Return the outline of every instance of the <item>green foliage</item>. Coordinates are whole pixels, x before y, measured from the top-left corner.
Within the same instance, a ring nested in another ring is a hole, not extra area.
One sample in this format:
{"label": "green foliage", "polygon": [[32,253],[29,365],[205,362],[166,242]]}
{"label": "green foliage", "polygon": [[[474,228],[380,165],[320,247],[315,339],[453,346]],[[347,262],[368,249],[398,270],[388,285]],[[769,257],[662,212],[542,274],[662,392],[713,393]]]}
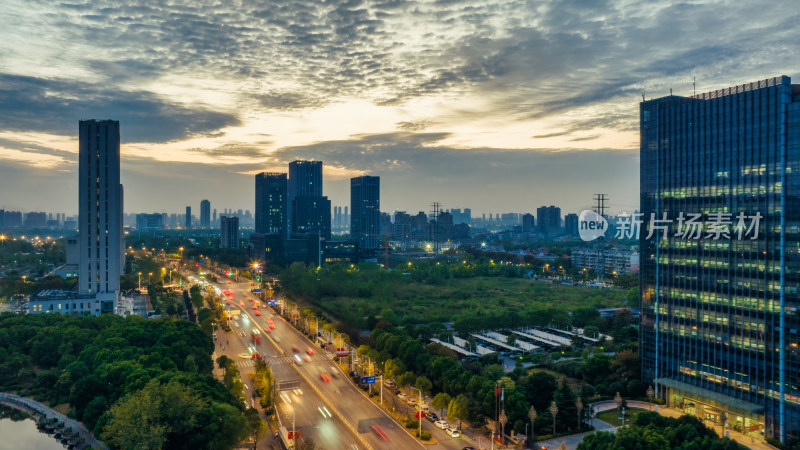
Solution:
{"label": "green foliage", "polygon": [[420,434],[419,431],[417,434],[420,439],[424,441],[426,441],[430,440],[432,436],[430,432],[426,430],[422,430]]}
{"label": "green foliage", "polygon": [[653,412],[642,412],[636,418],[632,426],[619,429],[615,435],[607,432],[597,432],[586,436],[578,446],[578,450],[616,450],[639,449],[643,448],[661,450],[678,449],[731,450],[737,450],[741,448],[736,442],[728,438],[719,438],[715,432],[707,427],[698,419],[690,416],[684,416],[677,418],[665,417]]}
{"label": "green foliage", "polygon": [[448,407],[451,400],[451,396],[446,393],[442,392],[435,395],[432,401],[432,407],[440,411],[441,416],[443,410]]}
{"label": "green foliage", "polygon": [[460,394],[451,400],[448,406],[448,418],[455,420],[459,420],[459,423],[469,417],[469,400],[467,396],[463,394]]}
{"label": "green foliage", "polygon": [[71,415],[79,419],[101,436],[114,448],[229,448],[247,436],[243,414],[243,405],[211,376],[213,343],[201,330],[185,321],[147,320],[136,317],[126,318],[110,315],[98,317],[76,317],[48,315],[0,315],[0,389],[19,393],[51,404],[70,403]]}
{"label": "green foliage", "polygon": [[431,381],[427,377],[423,376],[418,376],[414,384],[414,387],[420,390],[424,395],[428,395],[431,393],[433,386]]}
{"label": "green foliage", "polygon": [[621,306],[626,294],[624,290],[603,290],[602,294],[595,288],[554,284],[519,278],[517,266],[482,261],[477,263],[417,263],[394,270],[385,270],[373,264],[360,264],[354,267],[344,264],[325,265],[320,270],[296,262],[280,273],[281,286],[285,293],[315,306],[338,318],[351,327],[373,329],[382,318],[391,325],[411,324],[434,324],[455,321],[455,330],[461,333],[490,328],[553,324],[557,326],[568,326],[572,322],[568,310],[585,307],[589,298],[593,307]]}

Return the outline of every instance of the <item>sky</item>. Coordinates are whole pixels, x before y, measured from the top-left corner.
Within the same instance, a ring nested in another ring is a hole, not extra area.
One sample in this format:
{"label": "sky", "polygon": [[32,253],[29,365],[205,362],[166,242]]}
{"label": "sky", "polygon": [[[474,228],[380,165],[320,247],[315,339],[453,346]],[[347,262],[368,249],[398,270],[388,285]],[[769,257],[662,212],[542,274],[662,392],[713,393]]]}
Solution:
{"label": "sky", "polygon": [[222,0],[55,1],[3,0],[0,16],[0,209],[77,213],[77,139],[79,119],[120,120],[125,212],[182,212],[187,204],[198,210],[201,199],[210,199],[213,208],[254,209],[254,173],[286,170],[288,162],[298,159],[324,160],[324,192],[335,205],[349,205],[349,177],[367,174],[381,176],[381,210],[428,211],[435,200],[445,208],[472,208],[473,214],[535,211],[538,206],[556,204],[567,214],[591,207],[594,193],[608,193],[611,212],[631,212],[638,207],[639,166],[638,106],[643,96],[690,95],[780,75],[797,76],[800,65],[800,11],[793,0],[753,1],[685,1],[349,0],[226,1]]}

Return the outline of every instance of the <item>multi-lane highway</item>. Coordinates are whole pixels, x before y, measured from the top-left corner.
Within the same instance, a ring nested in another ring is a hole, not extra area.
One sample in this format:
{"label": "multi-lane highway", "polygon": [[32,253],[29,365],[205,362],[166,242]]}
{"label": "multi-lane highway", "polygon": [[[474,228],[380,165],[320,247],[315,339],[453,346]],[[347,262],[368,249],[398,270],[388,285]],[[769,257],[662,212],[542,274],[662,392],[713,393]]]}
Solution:
{"label": "multi-lane highway", "polygon": [[[278,382],[296,382],[299,390],[286,390],[279,393],[277,403],[281,423],[291,431],[293,412],[295,425],[305,439],[310,438],[323,448],[364,449],[412,449],[421,448],[444,449],[460,449],[470,443],[457,439],[453,439],[427,421],[423,422],[424,429],[431,432],[438,441],[437,445],[422,445],[410,433],[364,395],[332,360],[331,354],[318,347],[271,309],[260,306],[255,311],[251,306],[261,303],[249,301],[256,295],[250,294],[250,283],[220,284],[221,289],[230,289],[235,292],[229,308],[241,312],[234,322],[232,333],[222,333],[220,338],[227,341],[225,354],[236,359],[243,375],[243,380],[247,380],[246,375],[254,366],[254,360],[245,358],[254,351],[265,357],[270,364]],[[258,331],[261,341],[258,345],[252,342],[253,327]],[[271,318],[275,328],[270,330],[268,322]],[[384,391],[385,399],[389,401],[389,393]],[[248,402],[252,393],[248,391]]]}

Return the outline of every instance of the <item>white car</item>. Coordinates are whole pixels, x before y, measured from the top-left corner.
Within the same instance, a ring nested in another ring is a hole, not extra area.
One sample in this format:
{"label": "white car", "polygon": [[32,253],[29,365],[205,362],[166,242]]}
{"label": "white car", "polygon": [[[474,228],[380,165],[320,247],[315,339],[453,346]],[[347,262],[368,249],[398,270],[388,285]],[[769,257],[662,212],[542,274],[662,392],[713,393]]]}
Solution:
{"label": "white car", "polygon": [[408,398],[407,395],[401,392],[397,395],[399,399],[406,400]]}
{"label": "white car", "polygon": [[444,430],[445,429],[449,429],[449,425],[447,421],[443,420],[438,420],[440,421],[435,422],[434,425]]}
{"label": "white car", "polygon": [[450,437],[455,438],[460,437],[460,434],[458,430],[454,428],[446,428],[445,431]]}

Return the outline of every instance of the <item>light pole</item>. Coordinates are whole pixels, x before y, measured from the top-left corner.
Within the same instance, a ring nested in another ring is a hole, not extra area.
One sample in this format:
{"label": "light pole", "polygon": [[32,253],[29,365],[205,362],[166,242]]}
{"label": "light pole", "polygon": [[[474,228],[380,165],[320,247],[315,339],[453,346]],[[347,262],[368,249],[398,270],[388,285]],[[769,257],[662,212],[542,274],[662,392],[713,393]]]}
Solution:
{"label": "light pole", "polygon": [[530,420],[531,424],[531,437],[532,435],[531,442],[535,438],[535,434],[534,423],[537,416],[537,412],[533,405],[532,404],[528,412],[528,416]]}
{"label": "light pole", "polygon": [[151,281],[152,272],[149,272],[148,275],[148,286],[150,285]]}
{"label": "light pole", "polygon": [[555,437],[556,433],[556,417],[559,410],[557,405],[555,401],[552,401],[549,410],[552,416],[553,420],[553,437]]}
{"label": "light pole", "polygon": [[138,290],[141,291],[141,272],[138,272]]}
{"label": "light pole", "polygon": [[582,425],[582,413],[584,405],[580,397],[578,397],[576,401],[576,405],[578,418],[578,428],[580,429]]}
{"label": "light pole", "polygon": [[419,410],[418,418],[419,426],[419,433],[418,437],[422,440],[422,433],[421,435],[422,429],[422,412],[421,408],[422,402],[422,392],[419,388],[411,387],[413,393],[413,390],[417,390],[419,393],[419,400],[418,404]]}

